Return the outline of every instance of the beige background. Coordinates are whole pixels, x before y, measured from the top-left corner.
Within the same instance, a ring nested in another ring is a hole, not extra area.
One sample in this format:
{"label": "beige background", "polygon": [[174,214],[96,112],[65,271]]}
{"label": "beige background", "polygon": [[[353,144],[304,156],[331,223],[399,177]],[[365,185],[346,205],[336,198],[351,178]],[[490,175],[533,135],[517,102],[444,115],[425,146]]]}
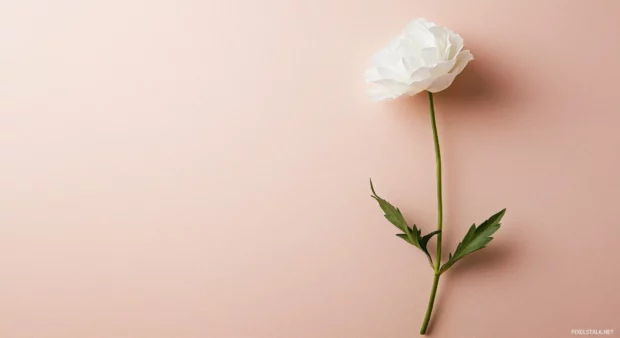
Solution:
{"label": "beige background", "polygon": [[436,96],[445,167],[445,251],[452,251],[470,225],[507,206],[504,224],[491,246],[459,263],[442,280],[430,335],[449,338],[568,337],[572,329],[620,329],[620,284],[618,203],[620,158],[618,83],[620,76],[620,1],[610,0],[430,1],[408,0],[235,0],[106,0],[1,0],[0,11],[0,338],[401,338],[417,336],[433,278],[424,256],[398,238],[369,195],[368,178],[373,177],[379,193],[403,209],[406,217],[428,231],[435,227],[434,156],[425,96],[378,105],[367,100],[362,75],[371,54],[399,32],[409,20],[423,16],[459,31],[476,58],[449,90]]}

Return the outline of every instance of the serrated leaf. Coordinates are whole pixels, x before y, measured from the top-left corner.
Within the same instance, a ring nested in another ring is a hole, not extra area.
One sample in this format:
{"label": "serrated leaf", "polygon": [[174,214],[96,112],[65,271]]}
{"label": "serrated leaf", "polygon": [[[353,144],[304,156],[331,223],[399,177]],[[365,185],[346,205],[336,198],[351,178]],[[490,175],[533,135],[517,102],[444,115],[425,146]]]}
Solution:
{"label": "serrated leaf", "polygon": [[371,197],[375,199],[379,204],[384,213],[384,217],[404,233],[398,234],[396,235],[423,251],[428,258],[432,267],[432,260],[427,248],[427,244],[432,237],[440,232],[439,230],[430,233],[424,236],[421,236],[421,230],[414,224],[412,229],[409,227],[400,210],[387,201],[377,195],[373,185],[372,180],[370,180],[370,184],[372,193]]}
{"label": "serrated leaf", "polygon": [[408,226],[400,210],[376,194],[372,181],[370,179],[370,184],[372,193],[371,197],[375,199],[379,204],[384,213],[385,218],[389,221],[399,229],[407,234],[409,230]]}
{"label": "serrated leaf", "polygon": [[471,226],[463,239],[458,245],[454,253],[449,255],[448,261],[440,268],[440,273],[442,273],[449,269],[453,264],[467,255],[484,248],[494,238],[490,236],[496,232],[501,226],[500,222],[506,211],[505,208],[485,221],[478,227],[474,224]]}
{"label": "serrated leaf", "polygon": [[440,233],[442,231],[438,230],[434,231],[424,236],[421,236],[421,230],[417,228],[414,223],[413,228],[414,229],[410,229],[411,237],[406,234],[397,234],[397,236],[403,239],[409,243],[415,246],[424,252],[428,259],[432,268],[433,266],[433,262],[430,254],[428,250],[427,245],[431,238],[435,235]]}

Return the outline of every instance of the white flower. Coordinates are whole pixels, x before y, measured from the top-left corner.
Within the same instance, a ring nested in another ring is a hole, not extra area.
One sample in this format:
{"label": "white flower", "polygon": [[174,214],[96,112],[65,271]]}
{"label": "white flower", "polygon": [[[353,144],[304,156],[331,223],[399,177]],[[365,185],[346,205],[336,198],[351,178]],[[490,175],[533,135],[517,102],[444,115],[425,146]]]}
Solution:
{"label": "white flower", "polygon": [[375,100],[392,99],[404,95],[411,96],[425,90],[435,93],[443,90],[450,86],[454,79],[474,57],[468,50],[463,50],[463,39],[457,34],[444,27],[435,24],[424,19],[417,19],[410,23],[399,36],[386,47],[375,54],[371,61],[371,66],[364,74],[365,82],[375,84],[369,93]]}

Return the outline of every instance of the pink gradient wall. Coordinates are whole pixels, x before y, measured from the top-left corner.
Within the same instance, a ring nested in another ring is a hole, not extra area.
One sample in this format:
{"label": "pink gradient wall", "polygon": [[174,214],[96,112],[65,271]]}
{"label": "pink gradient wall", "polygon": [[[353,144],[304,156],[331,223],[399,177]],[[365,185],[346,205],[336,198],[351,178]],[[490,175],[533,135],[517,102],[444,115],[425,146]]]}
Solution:
{"label": "pink gradient wall", "polygon": [[407,218],[427,231],[435,227],[434,154],[425,96],[377,105],[366,98],[362,74],[370,56],[412,19],[423,16],[459,31],[476,58],[449,90],[436,96],[445,168],[445,251],[452,251],[470,225],[507,206],[503,227],[490,247],[460,262],[442,279],[430,333],[434,338],[568,337],[571,329],[620,329],[619,199],[620,185],[620,113],[618,80],[620,76],[620,2],[612,0],[430,1],[411,0],[215,1],[111,0],[105,1],[49,0],[0,0],[0,338],[404,338],[417,336],[433,278],[424,256],[399,239],[369,195],[368,178],[372,177],[380,194],[402,208]]}

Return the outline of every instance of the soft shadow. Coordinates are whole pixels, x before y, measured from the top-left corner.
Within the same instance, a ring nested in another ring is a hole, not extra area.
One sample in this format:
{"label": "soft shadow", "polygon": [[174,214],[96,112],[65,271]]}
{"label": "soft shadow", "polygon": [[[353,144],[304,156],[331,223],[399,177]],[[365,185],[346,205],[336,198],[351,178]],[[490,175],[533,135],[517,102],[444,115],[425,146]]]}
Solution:
{"label": "soft shadow", "polygon": [[477,252],[471,254],[455,263],[441,278],[431,320],[427,332],[431,334],[435,323],[439,323],[444,312],[445,305],[451,297],[452,290],[458,281],[468,275],[472,275],[497,270],[500,266],[505,268],[515,262],[517,257],[516,242],[495,243],[491,242],[489,246]]}
{"label": "soft shadow", "polygon": [[462,106],[476,106],[483,103],[485,105],[502,105],[509,104],[525,93],[523,93],[524,88],[519,88],[519,81],[514,81],[514,66],[509,64],[505,64],[501,56],[501,52],[497,51],[490,47],[473,45],[470,50],[475,51],[475,60],[471,61],[462,73],[458,75],[452,85],[447,89],[437,94],[438,97]]}
{"label": "soft shadow", "polygon": [[466,274],[475,274],[480,272],[493,270],[500,266],[505,267],[516,259],[516,247],[507,243],[500,245],[502,243],[495,243],[491,242],[488,247],[467,256],[456,263],[450,269],[446,274],[450,273],[449,279],[457,279]]}
{"label": "soft shadow", "polygon": [[[449,132],[450,124],[460,124],[462,118],[471,121],[492,121],[506,123],[512,120],[513,116],[508,116],[507,112],[512,112],[510,108],[517,102],[529,99],[541,94],[534,93],[520,81],[516,81],[519,77],[513,64],[509,63],[510,59],[505,58],[502,51],[497,51],[496,47],[471,44],[467,46],[474,54],[475,60],[471,61],[463,71],[446,90],[434,94],[438,118],[443,129]],[[395,100],[389,100],[382,103],[388,106],[390,111],[411,122],[411,116],[415,116],[414,121],[420,123],[424,122],[419,117],[426,118],[428,113],[428,97],[424,91],[412,97],[402,97]],[[466,116],[457,112],[467,111]],[[412,112],[419,112],[419,114],[412,114]]]}

